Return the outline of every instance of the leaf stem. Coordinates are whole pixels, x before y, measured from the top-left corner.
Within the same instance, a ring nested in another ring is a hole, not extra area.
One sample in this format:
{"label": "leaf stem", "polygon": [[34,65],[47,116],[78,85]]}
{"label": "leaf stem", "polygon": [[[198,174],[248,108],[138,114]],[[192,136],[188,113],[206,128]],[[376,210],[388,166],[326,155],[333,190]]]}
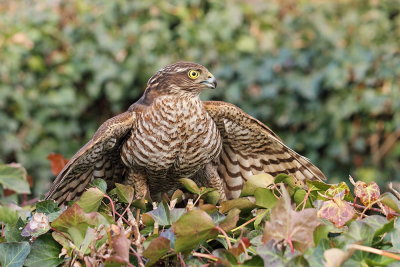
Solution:
{"label": "leaf stem", "polygon": [[350,249],[355,249],[371,253],[379,255],[388,257],[396,260],[400,260],[400,255],[395,254],[390,252],[385,251],[374,248],[356,244],[352,244],[347,247]]}
{"label": "leaf stem", "polygon": [[197,257],[209,259],[214,261],[218,261],[219,259],[218,257],[210,254],[206,254],[195,252],[193,252],[192,255]]}
{"label": "leaf stem", "polygon": [[225,231],[220,227],[219,226],[215,226],[215,230],[216,228],[225,238],[225,239],[227,242],[228,249],[231,249],[232,247],[232,245],[230,241],[229,237]]}
{"label": "leaf stem", "polygon": [[115,206],[113,201],[110,196],[109,196],[106,194],[104,194],[104,197],[108,199],[110,202],[112,210],[113,216],[114,221],[116,218],[115,214],[116,214]]}
{"label": "leaf stem", "polygon": [[256,220],[258,217],[263,215],[264,214],[260,214],[255,217],[246,222],[239,226],[231,230],[230,232],[234,232],[240,229]]}

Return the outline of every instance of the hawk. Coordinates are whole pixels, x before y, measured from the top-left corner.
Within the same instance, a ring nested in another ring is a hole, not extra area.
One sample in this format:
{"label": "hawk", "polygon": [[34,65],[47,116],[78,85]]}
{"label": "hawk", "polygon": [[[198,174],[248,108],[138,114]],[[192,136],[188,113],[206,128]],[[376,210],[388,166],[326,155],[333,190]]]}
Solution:
{"label": "hawk", "polygon": [[324,174],[308,160],[286,146],[276,134],[265,125],[232,104],[216,101],[201,101],[199,95],[203,90],[216,88],[217,84],[216,79],[204,66],[189,62],[179,62],[164,67],[149,79],[146,90],[141,98],[129,107],[127,111],[108,120],[102,124],[90,141],[77,152],[59,174],[46,195],[46,199],[53,199],[60,204],[75,199],[81,195],[93,178],[104,178],[109,185],[118,182],[133,186],[137,198],[150,195],[154,199],[158,199],[161,193],[170,192],[180,187],[179,178],[190,178],[200,185],[216,188],[220,194],[222,200],[239,197],[244,183],[249,177],[261,173],[267,173],[274,176],[282,172],[291,175],[301,184],[307,179],[314,180],[325,180]]}

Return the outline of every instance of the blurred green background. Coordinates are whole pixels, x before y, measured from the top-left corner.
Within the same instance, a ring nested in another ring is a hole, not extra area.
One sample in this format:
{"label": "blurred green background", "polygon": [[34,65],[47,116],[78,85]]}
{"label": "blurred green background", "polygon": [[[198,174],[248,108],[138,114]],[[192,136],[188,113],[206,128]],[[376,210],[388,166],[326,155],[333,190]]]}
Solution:
{"label": "blurred green background", "polygon": [[60,153],[69,158],[89,139],[104,120],[123,111],[140,97],[150,76],[166,64],[181,60],[193,61],[205,65],[218,78],[219,88],[201,95],[203,99],[223,100],[233,103],[264,122],[280,135],[287,144],[316,163],[330,178],[331,182],[347,180],[349,173],[358,179],[378,181],[382,184],[392,180],[400,181],[400,1],[359,0],[351,1],[263,1],[259,0],[237,1],[220,0],[210,1],[147,1],[115,0],[23,1],[16,0],[0,2],[0,162],[21,162],[33,178],[36,195],[46,190],[52,177],[47,155],[52,152]]}

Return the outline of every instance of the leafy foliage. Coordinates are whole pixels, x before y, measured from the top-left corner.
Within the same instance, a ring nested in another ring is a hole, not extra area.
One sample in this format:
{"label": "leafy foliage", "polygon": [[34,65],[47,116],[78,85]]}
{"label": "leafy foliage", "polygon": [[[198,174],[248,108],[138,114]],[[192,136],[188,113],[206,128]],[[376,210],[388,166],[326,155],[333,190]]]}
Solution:
{"label": "leafy foliage", "polygon": [[[400,214],[386,205],[399,202],[400,193],[395,190],[381,195],[378,185],[372,182],[367,185],[350,179],[355,185],[354,196],[346,183],[330,184],[319,182],[308,182],[306,187],[297,185],[290,176],[282,175],[273,178],[262,175],[256,175],[248,180],[246,186],[255,190],[249,190],[240,198],[219,203],[209,202],[208,194],[216,191],[208,188],[199,187],[186,179],[181,180],[185,192],[178,190],[169,198],[166,194],[160,203],[150,203],[147,199],[133,200],[133,187],[121,185],[105,193],[96,186],[104,187],[104,181],[98,179],[83,194],[80,199],[66,207],[57,207],[54,201],[48,200],[20,207],[16,205],[0,205],[0,219],[3,231],[0,237],[0,265],[5,266],[50,266],[83,264],[93,266],[104,264],[108,266],[140,266],[217,264],[221,266],[323,266],[395,266],[395,261],[400,259],[400,246],[398,240]],[[28,209],[28,214],[20,212]]]}
{"label": "leafy foliage", "polygon": [[218,89],[204,94],[203,98],[223,100],[234,103],[266,123],[283,138],[288,145],[311,159],[331,178],[352,175],[367,182],[377,178],[382,182],[400,178],[399,154],[400,92],[398,77],[400,71],[399,34],[399,5],[397,0],[369,1],[331,1],[325,4],[318,1],[171,1],[161,3],[155,0],[145,1],[72,0],[55,2],[14,0],[1,2],[0,65],[0,159],[4,162],[21,162],[35,179],[34,192],[38,195],[47,188],[51,175],[46,158],[50,151],[71,156],[91,137],[102,121],[124,110],[140,96],[149,77],[162,66],[178,60],[191,60],[207,66],[216,76],[220,85]]}

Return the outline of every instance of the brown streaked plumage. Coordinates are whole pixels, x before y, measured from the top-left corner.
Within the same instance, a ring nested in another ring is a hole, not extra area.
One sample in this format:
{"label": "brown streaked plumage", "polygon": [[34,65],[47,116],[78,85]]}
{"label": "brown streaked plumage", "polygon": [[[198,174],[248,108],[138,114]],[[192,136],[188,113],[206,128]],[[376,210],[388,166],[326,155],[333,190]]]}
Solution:
{"label": "brown streaked plumage", "polygon": [[166,66],[150,78],[144,95],[125,112],[103,123],[92,139],[76,153],[57,177],[46,196],[46,199],[55,199],[59,204],[77,198],[93,178],[104,178],[110,184],[121,182],[134,186],[136,197],[142,197],[149,193],[154,198],[158,198],[160,193],[173,191],[179,187],[178,178],[189,177],[199,184],[217,188],[223,199],[239,197],[244,181],[253,175],[264,172],[274,175],[282,173],[292,174],[301,185],[305,179],[318,180],[325,179],[324,174],[306,159],[287,147],[271,129],[233,105],[222,102],[208,101],[202,102],[198,97],[202,90],[216,87],[216,80],[206,68],[198,64],[187,62],[180,62]]}

